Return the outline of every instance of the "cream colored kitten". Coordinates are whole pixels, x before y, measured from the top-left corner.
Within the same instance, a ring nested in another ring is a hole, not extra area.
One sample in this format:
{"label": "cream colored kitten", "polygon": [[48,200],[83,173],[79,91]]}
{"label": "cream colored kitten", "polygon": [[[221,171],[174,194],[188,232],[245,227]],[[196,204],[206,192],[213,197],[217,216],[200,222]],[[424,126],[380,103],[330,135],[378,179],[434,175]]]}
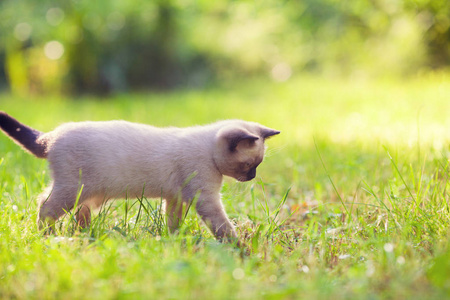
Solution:
{"label": "cream colored kitten", "polygon": [[0,112],[0,128],[21,146],[39,158],[47,158],[52,172],[53,182],[46,193],[40,194],[38,222],[41,227],[52,223],[74,207],[78,193],[82,184],[82,191],[78,203],[79,209],[76,217],[81,226],[88,226],[90,222],[90,210],[98,207],[109,199],[139,197],[143,194],[147,197],[163,197],[166,201],[166,210],[169,229],[173,232],[179,227],[184,207],[189,206],[197,194],[196,210],[218,239],[235,240],[237,235],[225,212],[220,199],[220,192],[223,174],[241,181],[247,181],[256,177],[256,168],[263,160],[265,139],[280,132],[255,123],[237,120],[221,121],[210,125],[185,128],[158,128],[147,125],[118,121],[66,123],[47,133],[40,132],[20,123],[4,112]]}

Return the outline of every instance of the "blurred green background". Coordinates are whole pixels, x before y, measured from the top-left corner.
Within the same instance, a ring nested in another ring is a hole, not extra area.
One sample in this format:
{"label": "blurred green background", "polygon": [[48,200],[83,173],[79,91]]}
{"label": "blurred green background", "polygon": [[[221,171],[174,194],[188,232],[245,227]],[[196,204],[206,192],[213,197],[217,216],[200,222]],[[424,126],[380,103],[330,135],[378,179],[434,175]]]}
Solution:
{"label": "blurred green background", "polygon": [[104,94],[146,89],[168,89],[180,87],[199,88],[221,81],[263,76],[275,81],[286,81],[294,74],[302,72],[314,73],[322,76],[367,78],[385,76],[408,76],[435,69],[448,70],[450,63],[450,1],[444,0],[307,0],[299,1],[265,0],[261,1],[205,0],[196,1],[190,0],[95,0],[1,0],[0,5],[0,90],[22,95],[55,93],[60,94],[76,94],[83,93]]}

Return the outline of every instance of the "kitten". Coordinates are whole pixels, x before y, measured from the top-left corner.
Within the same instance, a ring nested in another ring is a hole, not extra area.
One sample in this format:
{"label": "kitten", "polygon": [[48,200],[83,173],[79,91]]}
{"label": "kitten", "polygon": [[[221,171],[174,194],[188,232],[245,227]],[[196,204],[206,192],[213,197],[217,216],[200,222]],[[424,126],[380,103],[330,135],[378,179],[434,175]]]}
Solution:
{"label": "kitten", "polygon": [[39,196],[38,224],[41,228],[53,223],[66,212],[75,206],[78,193],[81,189],[76,216],[79,226],[86,227],[90,222],[90,210],[100,206],[108,199],[138,197],[161,197],[165,199],[167,222],[171,232],[176,231],[182,219],[184,209],[197,197],[196,208],[197,212],[219,240],[237,241],[237,235],[224,210],[220,197],[223,174],[241,181],[247,181],[256,177],[256,168],[262,162],[265,148],[264,143],[265,139],[281,132],[254,123],[238,120],[227,120],[204,126],[198,126],[187,128],[159,128],[148,125],[119,121],[67,123],[46,134],[22,124],[4,112],[0,112],[0,128],[12,139],[26,150],[38,157],[48,159],[53,179],[51,186]]}

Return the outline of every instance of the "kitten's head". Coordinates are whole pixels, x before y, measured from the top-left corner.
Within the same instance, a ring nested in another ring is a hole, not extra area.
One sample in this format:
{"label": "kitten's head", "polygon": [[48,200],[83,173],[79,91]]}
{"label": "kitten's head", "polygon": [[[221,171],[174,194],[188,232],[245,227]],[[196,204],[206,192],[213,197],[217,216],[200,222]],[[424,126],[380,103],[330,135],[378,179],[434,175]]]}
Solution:
{"label": "kitten's head", "polygon": [[227,123],[224,123],[223,127],[219,130],[216,136],[216,146],[214,154],[214,160],[219,171],[223,174],[234,178],[240,181],[247,181],[253,179],[256,175],[256,168],[263,160],[265,148],[264,143],[265,139],[280,133],[280,131],[268,128],[256,123],[240,121],[231,121]]}

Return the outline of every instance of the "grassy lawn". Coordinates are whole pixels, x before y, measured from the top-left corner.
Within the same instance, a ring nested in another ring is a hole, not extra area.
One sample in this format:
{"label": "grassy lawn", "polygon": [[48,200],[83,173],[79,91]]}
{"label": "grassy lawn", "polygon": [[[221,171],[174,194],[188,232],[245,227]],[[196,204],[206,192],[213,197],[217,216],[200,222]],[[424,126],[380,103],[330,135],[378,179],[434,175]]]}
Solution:
{"label": "grassy lawn", "polygon": [[0,94],[0,108],[32,127],[45,131],[67,121],[123,119],[161,126],[185,126],[208,123],[219,119],[238,118],[255,121],[283,132],[269,141],[267,155],[254,181],[242,183],[227,179],[222,190],[223,202],[241,237],[247,244],[245,251],[216,242],[194,212],[190,212],[179,235],[173,236],[166,232],[160,209],[160,199],[116,201],[96,215],[91,228],[78,231],[70,215],[57,224],[59,235],[46,237],[37,230],[35,198],[50,180],[46,163],[26,153],[0,133],[0,298],[69,299],[73,298],[100,299],[120,298],[139,299],[391,299],[442,299],[450,296],[449,197],[450,117],[450,77],[436,75],[405,81],[384,81],[374,82],[327,80],[304,76],[279,84],[262,81],[250,81],[198,91],[178,91],[166,93],[119,95],[107,100],[86,97],[69,101],[53,97],[49,99],[22,99]]}

